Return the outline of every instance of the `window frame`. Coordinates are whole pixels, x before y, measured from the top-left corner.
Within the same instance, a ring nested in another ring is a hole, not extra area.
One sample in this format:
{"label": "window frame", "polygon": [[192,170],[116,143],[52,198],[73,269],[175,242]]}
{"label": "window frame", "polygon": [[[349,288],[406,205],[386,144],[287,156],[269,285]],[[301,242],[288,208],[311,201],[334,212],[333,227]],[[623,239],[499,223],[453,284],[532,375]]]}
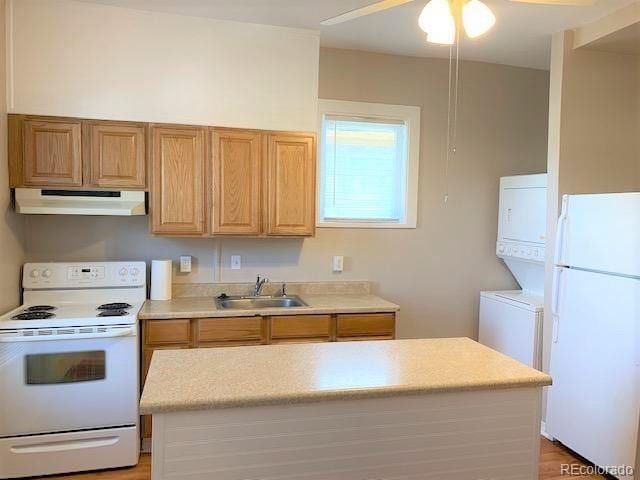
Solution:
{"label": "window frame", "polygon": [[[420,107],[324,99],[319,99],[318,106],[318,140],[317,145],[318,151],[317,202],[316,224],[317,228],[372,228],[395,229],[413,229],[417,227],[418,187],[418,181],[420,150]],[[356,119],[370,119],[382,122],[387,121],[403,122],[406,126],[407,146],[405,176],[405,193],[404,216],[399,222],[388,221],[348,220],[343,221],[335,220],[328,221],[323,218],[323,197],[325,176],[324,153],[324,120],[326,116],[352,117]]]}

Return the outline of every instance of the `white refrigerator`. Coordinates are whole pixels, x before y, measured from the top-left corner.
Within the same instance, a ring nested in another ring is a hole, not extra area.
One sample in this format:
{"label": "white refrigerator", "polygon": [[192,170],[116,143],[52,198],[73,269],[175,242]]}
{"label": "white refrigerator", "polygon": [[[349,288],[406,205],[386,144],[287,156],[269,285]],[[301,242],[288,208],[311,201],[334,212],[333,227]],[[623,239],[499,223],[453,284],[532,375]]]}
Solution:
{"label": "white refrigerator", "polygon": [[[546,427],[550,435],[596,465],[602,467],[617,466],[618,470],[612,472],[615,477],[640,480],[639,427],[640,395],[640,193],[620,194],[574,195],[564,197],[557,233],[553,296],[552,303],[553,326],[550,371],[553,381],[549,394]],[[635,478],[629,469],[620,469],[620,465],[636,469]]]}

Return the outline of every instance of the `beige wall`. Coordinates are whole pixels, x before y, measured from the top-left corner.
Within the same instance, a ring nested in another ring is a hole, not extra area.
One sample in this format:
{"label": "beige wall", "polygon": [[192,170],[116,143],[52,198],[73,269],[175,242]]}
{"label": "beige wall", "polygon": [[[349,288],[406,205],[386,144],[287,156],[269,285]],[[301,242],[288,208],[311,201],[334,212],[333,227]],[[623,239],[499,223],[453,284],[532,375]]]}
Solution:
{"label": "beige wall", "polygon": [[595,51],[583,48],[573,50],[573,31],[565,33],[562,83],[558,185],[560,195],[567,193],[595,193],[633,191],[640,189],[640,153],[638,140],[640,136],[639,122],[640,72],[640,56]]}
{"label": "beige wall", "polygon": [[[451,167],[449,204],[444,205],[444,161],[447,109],[447,61],[330,49],[321,49],[319,97],[325,98],[421,106],[421,155],[418,229],[403,230],[319,229],[314,239],[255,239],[189,240],[154,238],[148,235],[145,219],[30,217],[27,222],[29,259],[37,260],[144,258],[169,257],[175,259],[181,254],[195,254],[199,263],[192,274],[176,277],[177,281],[229,281],[252,280],[256,273],[266,274],[274,280],[315,280],[366,279],[374,281],[379,294],[400,304],[402,309],[399,333],[401,337],[477,335],[478,294],[481,289],[513,288],[517,285],[494,253],[497,223],[498,178],[505,175],[544,172],[546,167],[548,86],[548,72],[480,63],[463,63],[458,155]],[[331,255],[345,255],[345,271],[340,275],[331,273]],[[231,254],[242,254],[243,270],[230,270]]]}
{"label": "beige wall", "polygon": [[12,8],[9,15],[11,67],[9,74],[9,112],[100,118],[289,130],[313,130],[316,123],[319,31],[224,21],[209,18],[167,14],[67,0],[10,0]]}
{"label": "beige wall", "polygon": [[23,219],[14,213],[11,207],[11,202],[8,184],[7,151],[6,96],[5,67],[5,0],[0,0],[0,149],[0,272],[0,314],[19,305],[19,292],[20,270],[22,265],[24,253],[22,245],[23,237]]}

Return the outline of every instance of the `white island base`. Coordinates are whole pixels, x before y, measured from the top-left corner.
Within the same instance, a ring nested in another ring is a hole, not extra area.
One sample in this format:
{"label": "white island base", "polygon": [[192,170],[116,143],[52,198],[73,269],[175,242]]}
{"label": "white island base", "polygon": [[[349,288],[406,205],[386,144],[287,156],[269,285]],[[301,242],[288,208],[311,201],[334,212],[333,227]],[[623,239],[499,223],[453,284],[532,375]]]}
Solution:
{"label": "white island base", "polygon": [[152,480],[408,480],[412,479],[489,480],[537,480],[542,387],[551,383],[550,377],[468,339],[432,339],[371,342],[267,346],[226,349],[163,351],[154,354],[141,402],[142,414],[153,414]]}

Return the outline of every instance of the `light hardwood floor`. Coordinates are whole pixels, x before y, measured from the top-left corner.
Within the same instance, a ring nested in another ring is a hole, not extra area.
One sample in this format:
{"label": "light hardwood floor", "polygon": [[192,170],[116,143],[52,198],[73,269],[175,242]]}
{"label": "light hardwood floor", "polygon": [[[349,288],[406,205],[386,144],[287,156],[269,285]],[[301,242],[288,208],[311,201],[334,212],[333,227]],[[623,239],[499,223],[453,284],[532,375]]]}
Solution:
{"label": "light hardwood floor", "polygon": [[[560,466],[565,463],[574,464],[583,464],[580,460],[575,457],[568,451],[562,447],[554,444],[545,439],[541,439],[540,464],[540,469],[539,480],[572,480],[589,478],[592,479],[599,479],[604,478],[599,476],[569,476],[561,474]],[[150,480],[150,455],[142,455],[138,466],[132,468],[72,475],[40,477],[49,480]]]}

